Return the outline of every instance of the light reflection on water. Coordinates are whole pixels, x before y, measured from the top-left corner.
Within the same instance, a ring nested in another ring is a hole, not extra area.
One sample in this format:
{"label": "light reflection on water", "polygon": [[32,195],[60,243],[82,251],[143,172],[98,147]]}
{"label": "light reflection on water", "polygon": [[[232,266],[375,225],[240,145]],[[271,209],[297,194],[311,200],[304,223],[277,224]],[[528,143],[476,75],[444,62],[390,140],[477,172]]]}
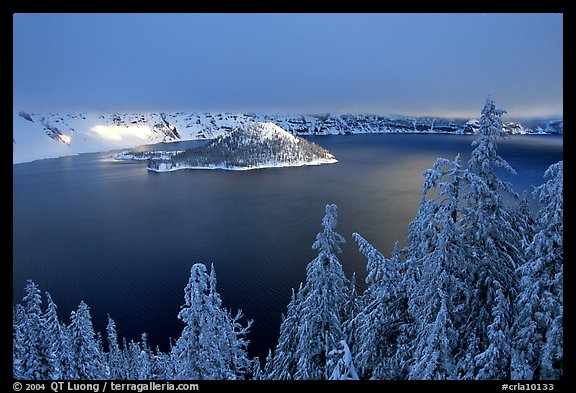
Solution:
{"label": "light reflection on water", "polygon": [[[235,310],[242,308],[246,316],[255,320],[250,338],[253,353],[265,358],[269,347],[274,347],[282,314],[290,298],[291,289],[304,280],[306,265],[316,256],[311,247],[319,230],[326,203],[338,204],[339,220],[337,230],[348,242],[339,258],[348,276],[355,272],[359,289],[363,289],[365,262],[351,237],[351,232],[358,232],[389,256],[395,241],[405,241],[408,224],[416,214],[422,185],[422,174],[440,155],[451,160],[460,152],[464,165],[469,158],[474,137],[447,135],[368,135],[315,137],[308,138],[332,151],[339,160],[339,164],[309,167],[281,168],[239,172],[186,170],[167,173],[148,173],[145,162],[120,162],[108,159],[109,153],[88,154],[14,165],[13,262],[14,299],[21,300],[26,279],[31,278],[45,291],[49,291],[57,304],[61,319],[68,321],[69,313],[83,300],[89,305],[97,330],[104,332],[107,314],[116,320],[120,336],[137,339],[145,330],[151,344],[167,349],[168,337],[177,338],[183,328],[177,317],[191,265],[197,262],[214,263],[224,305]],[[519,173],[510,177],[520,191],[542,183],[545,169],[562,158],[562,138],[547,136],[516,136],[499,143],[499,152]],[[182,143],[147,146],[139,149],[183,149]]]}

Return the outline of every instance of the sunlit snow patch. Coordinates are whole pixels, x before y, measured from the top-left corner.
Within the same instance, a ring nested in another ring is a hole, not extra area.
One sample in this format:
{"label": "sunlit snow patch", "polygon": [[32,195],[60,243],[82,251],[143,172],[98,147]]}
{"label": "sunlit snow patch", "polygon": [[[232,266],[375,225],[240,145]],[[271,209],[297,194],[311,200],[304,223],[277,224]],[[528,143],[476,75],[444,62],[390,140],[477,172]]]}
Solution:
{"label": "sunlit snow patch", "polygon": [[69,145],[71,141],[71,137],[67,135],[63,134],[59,134],[58,137],[62,142],[68,145]]}
{"label": "sunlit snow patch", "polygon": [[99,125],[92,128],[91,130],[97,133],[101,137],[108,140],[121,140],[125,137],[134,136],[140,139],[148,139],[152,134],[152,130],[150,126],[146,125],[120,126],[115,125],[109,126]]}

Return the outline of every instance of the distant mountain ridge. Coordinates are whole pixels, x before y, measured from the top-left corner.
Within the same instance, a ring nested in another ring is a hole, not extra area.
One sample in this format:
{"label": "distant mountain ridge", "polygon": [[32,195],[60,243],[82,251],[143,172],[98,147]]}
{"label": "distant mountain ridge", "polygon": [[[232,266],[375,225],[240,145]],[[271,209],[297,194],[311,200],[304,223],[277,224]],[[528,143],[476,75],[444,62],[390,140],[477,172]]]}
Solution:
{"label": "distant mountain ridge", "polygon": [[[213,139],[238,127],[242,128],[257,122],[270,122],[295,135],[330,135],[376,133],[442,133],[467,134],[476,132],[478,127],[477,120],[451,119],[436,117],[414,117],[390,115],[362,115],[340,114],[311,115],[287,114],[235,113],[226,112],[222,113],[153,112],[141,113],[34,113],[22,111],[13,113],[13,141],[14,163],[81,153],[133,147],[144,144],[182,140],[194,140]],[[531,123],[529,127],[520,123],[504,122],[504,130],[510,134],[563,133],[563,120],[552,120]]]}

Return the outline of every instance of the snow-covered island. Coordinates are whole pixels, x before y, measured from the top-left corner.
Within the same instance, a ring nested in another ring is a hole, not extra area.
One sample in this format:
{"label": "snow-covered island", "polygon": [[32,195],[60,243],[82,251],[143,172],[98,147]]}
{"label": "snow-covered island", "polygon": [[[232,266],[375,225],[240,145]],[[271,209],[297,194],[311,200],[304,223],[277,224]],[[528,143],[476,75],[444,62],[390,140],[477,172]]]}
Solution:
{"label": "snow-covered island", "polygon": [[315,144],[297,136],[291,134],[275,124],[270,122],[257,122],[244,129],[236,128],[216,138],[206,145],[193,148],[174,154],[165,154],[150,158],[147,168],[151,171],[160,172],[174,171],[181,169],[213,169],[236,170],[248,170],[275,167],[284,167],[329,164],[338,162],[334,156],[327,150]]}

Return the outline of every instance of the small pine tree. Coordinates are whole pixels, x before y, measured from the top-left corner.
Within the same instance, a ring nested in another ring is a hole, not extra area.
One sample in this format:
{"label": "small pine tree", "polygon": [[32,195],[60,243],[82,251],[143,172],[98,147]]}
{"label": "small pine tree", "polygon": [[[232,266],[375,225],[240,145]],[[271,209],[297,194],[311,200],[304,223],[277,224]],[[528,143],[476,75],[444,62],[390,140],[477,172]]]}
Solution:
{"label": "small pine tree", "polygon": [[138,380],[140,373],[140,364],[139,357],[141,352],[141,348],[140,343],[132,340],[125,346],[125,364],[127,379],[132,380]]}
{"label": "small pine tree", "polygon": [[152,379],[152,360],[153,356],[152,352],[149,347],[147,341],[147,334],[142,332],[141,338],[141,342],[139,346],[140,350],[138,354],[136,359],[137,365],[137,372],[138,378],[136,379],[143,380]]}
{"label": "small pine tree", "polygon": [[106,328],[107,334],[108,349],[107,356],[107,361],[109,368],[110,378],[116,380],[127,379],[122,351],[118,343],[118,338],[115,321],[108,315],[108,323]]}
{"label": "small pine tree", "polygon": [[[272,370],[273,358],[272,351],[270,348],[267,356],[265,360],[264,367],[262,375],[260,379],[265,380],[270,379],[274,379],[272,378],[273,374],[273,368]],[[287,379],[289,378],[285,378],[283,379]]]}
{"label": "small pine tree", "polygon": [[262,380],[263,378],[263,372],[260,363],[259,359],[257,357],[252,360],[252,363],[251,380]]}

